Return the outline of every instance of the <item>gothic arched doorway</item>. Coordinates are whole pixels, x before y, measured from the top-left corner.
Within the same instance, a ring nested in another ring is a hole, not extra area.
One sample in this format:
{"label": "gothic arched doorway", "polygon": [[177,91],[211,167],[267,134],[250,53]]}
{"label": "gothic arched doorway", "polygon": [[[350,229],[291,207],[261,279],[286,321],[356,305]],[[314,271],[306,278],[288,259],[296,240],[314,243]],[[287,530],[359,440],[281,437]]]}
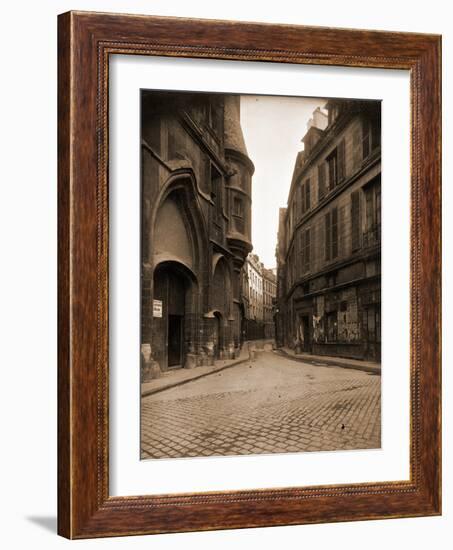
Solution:
{"label": "gothic arched doorway", "polygon": [[156,268],[154,275],[154,301],[160,305],[159,317],[154,317],[153,328],[153,336],[156,358],[165,368],[175,368],[184,366],[185,356],[187,352],[186,342],[191,339],[190,332],[189,314],[193,307],[193,290],[197,286],[185,267],[175,262],[165,262]]}

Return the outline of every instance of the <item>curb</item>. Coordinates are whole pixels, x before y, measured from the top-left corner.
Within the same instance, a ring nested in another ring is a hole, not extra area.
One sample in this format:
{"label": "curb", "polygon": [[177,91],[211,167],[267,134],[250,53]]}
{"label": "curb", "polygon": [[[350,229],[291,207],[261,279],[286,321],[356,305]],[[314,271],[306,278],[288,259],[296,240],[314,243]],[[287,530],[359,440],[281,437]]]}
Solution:
{"label": "curb", "polygon": [[181,386],[200,379],[217,373],[227,369],[241,364],[249,361],[249,358],[244,358],[237,361],[231,364],[220,367],[215,370],[195,376],[189,379],[183,380],[177,382],[171,383],[169,385],[154,389],[148,390],[142,393],[141,394],[141,398],[156,394],[166,390],[171,389],[175,387]]}
{"label": "curb", "polygon": [[314,359],[298,357],[293,356],[281,349],[273,350],[273,352],[292,360],[297,362],[320,365],[318,364],[323,362],[323,366],[332,366],[349,369],[359,370],[370,373],[374,374],[381,375],[381,368],[368,365],[359,365],[344,363],[339,363],[332,359]]}

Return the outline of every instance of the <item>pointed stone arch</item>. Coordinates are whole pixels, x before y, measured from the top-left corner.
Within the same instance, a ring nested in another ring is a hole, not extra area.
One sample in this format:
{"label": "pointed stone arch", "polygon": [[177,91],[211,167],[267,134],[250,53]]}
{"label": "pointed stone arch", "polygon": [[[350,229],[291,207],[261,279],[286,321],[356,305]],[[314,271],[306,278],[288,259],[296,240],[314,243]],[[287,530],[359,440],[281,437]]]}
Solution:
{"label": "pointed stone arch", "polygon": [[199,297],[198,282],[196,276],[187,266],[181,263],[175,258],[171,259],[167,258],[155,266],[153,277],[153,296],[160,306],[160,315],[153,319],[153,330],[152,335],[154,358],[159,364],[162,370],[174,367],[181,367],[185,366],[188,355],[194,352],[198,336]]}
{"label": "pointed stone arch", "polygon": [[[154,358],[159,364],[161,369],[165,370],[170,366],[185,366],[188,358],[192,358],[199,352],[202,315],[206,293],[208,266],[208,239],[206,226],[199,201],[193,172],[184,170],[172,175],[162,187],[151,215],[149,226],[149,250],[144,252],[142,286],[148,288],[149,299],[142,303],[142,333],[152,344]],[[169,357],[168,351],[172,334],[181,331],[181,350],[174,353],[174,357]],[[162,312],[160,317],[155,317],[153,311],[155,300]]]}
{"label": "pointed stone arch", "polygon": [[173,174],[169,177],[159,194],[151,222],[151,247],[150,256],[155,266],[154,260],[156,241],[159,236],[159,219],[164,209],[171,210],[176,214],[175,206],[179,214],[179,218],[174,214],[174,218],[178,224],[174,229],[168,222],[166,226],[167,233],[171,233],[175,229],[181,229],[181,220],[186,232],[184,237],[190,245],[192,269],[197,275],[206,268],[206,263],[208,256],[208,234],[206,224],[199,201],[196,181],[192,170],[184,170]]}

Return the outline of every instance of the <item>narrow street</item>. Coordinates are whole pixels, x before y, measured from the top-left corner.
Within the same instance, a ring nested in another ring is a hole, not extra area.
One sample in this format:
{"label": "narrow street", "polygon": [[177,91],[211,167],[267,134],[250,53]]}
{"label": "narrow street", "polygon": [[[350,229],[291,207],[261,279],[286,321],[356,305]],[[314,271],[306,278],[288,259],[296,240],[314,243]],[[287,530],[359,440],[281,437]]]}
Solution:
{"label": "narrow street", "polygon": [[322,366],[307,364],[268,351],[259,353],[255,359],[180,386],[143,398],[141,426],[142,458],[169,458],[200,456],[217,456],[380,448],[380,375],[333,366]]}

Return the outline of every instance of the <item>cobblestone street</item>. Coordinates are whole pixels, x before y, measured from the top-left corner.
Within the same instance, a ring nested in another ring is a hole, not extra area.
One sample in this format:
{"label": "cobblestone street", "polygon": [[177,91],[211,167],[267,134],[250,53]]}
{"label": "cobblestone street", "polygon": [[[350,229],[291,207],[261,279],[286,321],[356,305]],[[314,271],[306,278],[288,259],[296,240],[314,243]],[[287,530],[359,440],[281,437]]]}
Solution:
{"label": "cobblestone street", "polygon": [[324,366],[301,363],[272,352],[261,352],[253,363],[249,361],[183,385],[142,398],[141,421],[142,458],[155,458],[257,454],[380,448],[380,375],[333,366]]}

